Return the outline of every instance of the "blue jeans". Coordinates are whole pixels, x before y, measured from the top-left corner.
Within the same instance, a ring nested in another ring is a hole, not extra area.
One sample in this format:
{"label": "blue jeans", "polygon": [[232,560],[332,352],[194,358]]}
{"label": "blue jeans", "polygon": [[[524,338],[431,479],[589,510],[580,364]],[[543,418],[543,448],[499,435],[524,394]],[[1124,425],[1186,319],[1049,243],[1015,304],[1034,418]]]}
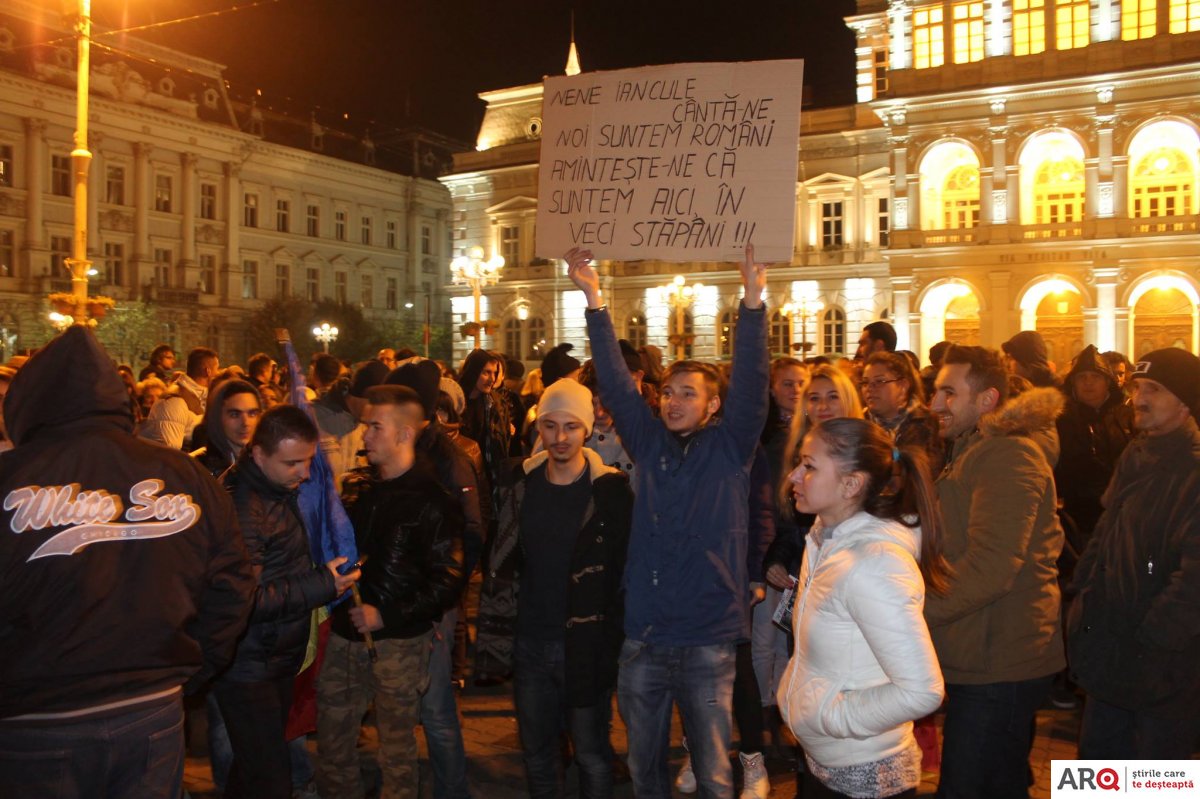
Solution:
{"label": "blue jeans", "polygon": [[612,758],[607,736],[612,696],[606,694],[603,700],[594,705],[580,708],[567,706],[565,680],[565,650],[563,641],[549,642],[517,638],[514,649],[514,696],[519,734],[524,757],[530,799],[561,798],[564,794],[563,780],[560,774],[560,734],[565,723],[573,744],[575,761],[579,768],[580,796],[584,799],[604,799],[613,795]]}
{"label": "blue jeans", "polygon": [[1200,731],[1200,717],[1169,718],[1117,707],[1088,695],[1081,727],[1078,758],[1083,759],[1110,760],[1117,759],[1190,759]]}
{"label": "blue jeans", "polygon": [[115,799],[175,799],[181,795],[184,769],[184,716],[180,693],[169,697],[97,717],[65,721],[0,721],[0,795],[8,799],[70,799],[103,796]]}
{"label": "blue jeans", "polygon": [[976,685],[947,684],[941,774],[937,795],[938,799],[1027,799],[1029,786],[1029,756],[1036,712],[1047,696],[1055,675],[1030,680]]}
{"label": "blue jeans", "polygon": [[452,651],[457,620],[457,609],[446,612],[436,628],[429,661],[429,686],[420,703],[420,720],[423,727],[433,772],[433,796],[437,799],[466,799],[470,796],[467,779],[467,763],[452,677]]}
{"label": "blue jeans", "polygon": [[619,709],[627,727],[629,755],[628,761],[636,796],[640,799],[669,799],[671,791],[668,757],[672,701],[679,705],[701,799],[731,799],[733,792],[732,770],[728,756],[732,723],[732,700],[735,671],[735,647],[733,643],[694,647],[668,647],[627,639],[622,647],[618,685]]}

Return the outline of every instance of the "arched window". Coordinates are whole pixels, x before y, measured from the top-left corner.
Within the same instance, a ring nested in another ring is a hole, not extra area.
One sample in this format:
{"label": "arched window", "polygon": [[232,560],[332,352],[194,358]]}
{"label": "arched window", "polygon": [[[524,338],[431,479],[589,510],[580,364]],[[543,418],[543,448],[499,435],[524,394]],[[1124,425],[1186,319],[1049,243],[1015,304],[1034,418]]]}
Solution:
{"label": "arched window", "polygon": [[791,321],[778,310],[771,314],[768,338],[768,350],[774,355],[791,354]]}
{"label": "arched window", "polygon": [[1200,170],[1200,139],[1194,129],[1183,123],[1171,120],[1165,120],[1144,127],[1131,141],[1129,151],[1130,176],[1129,197],[1129,214],[1133,218],[1169,217],[1190,215],[1200,212],[1200,207],[1197,203],[1197,177]]}
{"label": "arched window", "polygon": [[1053,130],[1036,134],[1023,148],[1019,161],[1020,169],[1020,214],[1022,225],[1052,225],[1083,220],[1085,187],[1084,180],[1084,151],[1078,140],[1064,131]]}
{"label": "arched window", "polygon": [[626,328],[626,338],[634,348],[639,349],[647,344],[648,332],[647,322],[643,313],[636,312],[627,319]]}
{"label": "arched window", "polygon": [[515,358],[519,358],[522,351],[521,337],[522,329],[522,323],[518,318],[514,317],[505,321],[503,333],[504,335],[504,353],[510,357]]}
{"label": "arched window", "polygon": [[826,354],[846,353],[846,315],[844,310],[837,306],[832,306],[823,312],[821,322],[822,352]]}
{"label": "arched window", "polygon": [[736,313],[732,310],[725,310],[718,317],[716,350],[718,359],[732,359],[736,330]]}
{"label": "arched window", "polygon": [[960,141],[945,141],[931,148],[924,156],[919,167],[921,191],[921,228],[927,230],[943,230],[975,227],[979,222],[980,199],[979,159],[973,149]]}
{"label": "arched window", "polygon": [[544,356],[546,347],[546,322],[540,317],[532,317],[526,321],[529,345],[527,357],[531,359],[539,359]]}
{"label": "arched window", "polygon": [[694,357],[695,347],[695,333],[693,316],[690,310],[684,312],[683,320],[684,348],[684,357],[690,359]]}

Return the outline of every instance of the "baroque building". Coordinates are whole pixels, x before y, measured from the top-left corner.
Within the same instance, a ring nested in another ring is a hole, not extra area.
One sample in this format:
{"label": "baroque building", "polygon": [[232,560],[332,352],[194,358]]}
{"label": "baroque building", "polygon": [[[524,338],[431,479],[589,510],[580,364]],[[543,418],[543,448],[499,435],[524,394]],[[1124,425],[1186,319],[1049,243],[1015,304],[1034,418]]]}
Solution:
{"label": "baroque building", "polygon": [[[1200,235],[1196,227],[1200,205],[1200,0],[859,0],[856,14],[845,21],[856,34],[856,105],[802,111],[796,191],[796,230],[792,262],[771,267],[768,291],[773,355],[811,344],[810,354],[851,353],[863,324],[885,317],[897,326],[900,346],[925,355],[940,340],[997,346],[1022,328],[1040,330],[1060,368],[1088,342],[1135,356],[1165,345],[1200,350]],[[566,279],[561,262],[533,258],[541,84],[481,93],[487,107],[475,151],[456,154],[454,174],[443,178],[453,197],[453,255],[475,245],[506,257],[502,281],[485,292],[486,314],[500,324],[489,345],[530,360],[539,357],[538,344],[568,341],[585,348],[581,298]],[[678,271],[703,284],[683,323],[695,357],[727,359],[740,282],[733,264],[602,263],[607,295],[618,329],[632,341],[665,345],[675,318],[654,289]],[[470,318],[470,299],[457,297],[453,306],[457,322]],[[791,300],[791,318],[779,312]]]}
{"label": "baroque building", "polygon": [[[88,210],[89,254],[95,270],[89,291],[124,302],[153,302],[162,321],[161,340],[178,348],[206,345],[242,363],[247,356],[246,319],[268,299],[297,297],[358,305],[369,320],[423,320],[427,302],[435,321],[442,321],[451,206],[448,192],[435,178],[459,144],[420,130],[351,135],[310,119],[297,120],[263,107],[230,100],[220,64],[122,36],[119,49],[104,47],[104,31],[96,29],[91,74]],[[70,256],[73,230],[72,167],[76,74],[75,40],[66,21],[25,0],[0,1],[0,314],[0,356],[41,343],[46,294],[71,290],[64,259]]]}

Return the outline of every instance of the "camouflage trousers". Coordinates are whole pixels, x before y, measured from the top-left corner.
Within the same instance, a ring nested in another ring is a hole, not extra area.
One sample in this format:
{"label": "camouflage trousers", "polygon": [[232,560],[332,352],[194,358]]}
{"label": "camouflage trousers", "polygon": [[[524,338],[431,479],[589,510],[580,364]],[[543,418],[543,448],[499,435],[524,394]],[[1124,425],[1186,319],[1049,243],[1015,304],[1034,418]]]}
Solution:
{"label": "camouflage trousers", "polygon": [[419,794],[418,750],[414,730],[419,721],[420,698],[428,686],[428,668],[432,637],[431,631],[412,639],[388,639],[375,641],[379,660],[371,663],[364,643],[349,641],[336,634],[330,634],[317,685],[317,735],[319,750],[318,786],[322,797],[360,797],[364,795],[357,749],[361,721],[370,704],[374,700],[379,736],[379,755],[383,786],[381,799],[415,799]]}

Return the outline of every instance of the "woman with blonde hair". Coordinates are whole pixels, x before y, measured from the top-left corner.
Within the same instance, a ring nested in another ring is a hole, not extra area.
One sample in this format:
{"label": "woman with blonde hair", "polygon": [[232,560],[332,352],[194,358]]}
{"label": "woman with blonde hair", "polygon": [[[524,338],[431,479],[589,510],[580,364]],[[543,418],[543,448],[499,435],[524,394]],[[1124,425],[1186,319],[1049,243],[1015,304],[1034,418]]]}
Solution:
{"label": "woman with blonde hair", "polygon": [[[811,368],[802,390],[798,412],[793,415],[786,445],[783,451],[784,457],[780,472],[787,475],[798,463],[800,446],[805,436],[815,425],[833,418],[864,418],[864,412],[858,391],[844,371],[833,365],[823,364]],[[790,486],[783,480],[779,500],[782,507],[791,504]]]}

